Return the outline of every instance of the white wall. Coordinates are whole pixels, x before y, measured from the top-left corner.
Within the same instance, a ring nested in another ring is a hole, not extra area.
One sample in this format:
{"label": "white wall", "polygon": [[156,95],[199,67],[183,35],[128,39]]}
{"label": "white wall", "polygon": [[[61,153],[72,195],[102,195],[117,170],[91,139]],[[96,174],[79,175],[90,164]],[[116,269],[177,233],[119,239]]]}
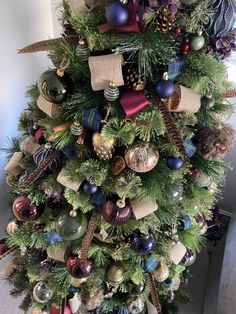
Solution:
{"label": "white wall", "polygon": [[[0,50],[0,147],[4,147],[6,142],[6,138],[16,135],[17,122],[17,118],[26,105],[25,93],[26,87],[37,81],[38,76],[50,65],[45,53],[38,53],[23,55],[17,54],[17,49],[36,41],[53,37],[53,29],[51,7],[51,0],[1,0],[0,21],[1,21],[0,34],[1,41]],[[3,169],[6,162],[5,157],[1,152],[0,159],[0,239],[1,238],[9,216],[11,212],[7,205],[7,196],[5,180],[5,174]]]}

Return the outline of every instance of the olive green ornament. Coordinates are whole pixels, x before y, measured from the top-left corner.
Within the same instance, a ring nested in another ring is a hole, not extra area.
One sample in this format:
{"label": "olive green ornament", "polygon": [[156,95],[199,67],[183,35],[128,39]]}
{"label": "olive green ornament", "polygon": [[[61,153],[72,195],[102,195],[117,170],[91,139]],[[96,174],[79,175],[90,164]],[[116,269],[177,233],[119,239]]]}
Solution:
{"label": "olive green ornament", "polygon": [[181,201],[183,196],[183,185],[179,183],[173,183],[175,184],[170,184],[165,187],[165,189],[166,199],[168,204],[173,205]]}

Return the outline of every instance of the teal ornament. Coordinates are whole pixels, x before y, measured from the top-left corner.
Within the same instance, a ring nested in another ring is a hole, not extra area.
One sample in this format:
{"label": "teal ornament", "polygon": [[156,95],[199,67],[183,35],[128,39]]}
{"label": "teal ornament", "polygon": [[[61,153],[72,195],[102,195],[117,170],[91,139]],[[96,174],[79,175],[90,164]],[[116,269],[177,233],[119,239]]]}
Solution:
{"label": "teal ornament", "polygon": [[119,97],[120,93],[119,90],[116,85],[112,82],[111,82],[108,87],[107,86],[104,90],[104,95],[105,99],[111,102],[112,102],[116,101]]}
{"label": "teal ornament", "polygon": [[73,135],[78,136],[82,135],[84,131],[84,126],[78,121],[76,121],[71,125],[70,130]]}
{"label": "teal ornament", "polygon": [[206,188],[210,187],[210,186],[212,183],[212,179],[207,175],[203,173],[200,174],[202,175],[195,177],[194,178],[194,184],[199,187]]}
{"label": "teal ornament", "polygon": [[205,43],[205,40],[203,35],[202,35],[196,34],[198,35],[195,35],[191,38],[190,43],[190,48],[195,51],[197,51],[203,48]]}
{"label": "teal ornament", "polygon": [[72,241],[80,238],[85,234],[87,227],[87,219],[85,215],[79,211],[77,211],[77,213],[75,217],[71,217],[67,212],[62,213],[59,217],[56,224],[56,230],[59,235],[65,240]]}
{"label": "teal ornament", "polygon": [[171,183],[165,187],[166,198],[167,202],[169,205],[173,205],[176,204],[182,200],[183,196],[183,185],[179,183]]}

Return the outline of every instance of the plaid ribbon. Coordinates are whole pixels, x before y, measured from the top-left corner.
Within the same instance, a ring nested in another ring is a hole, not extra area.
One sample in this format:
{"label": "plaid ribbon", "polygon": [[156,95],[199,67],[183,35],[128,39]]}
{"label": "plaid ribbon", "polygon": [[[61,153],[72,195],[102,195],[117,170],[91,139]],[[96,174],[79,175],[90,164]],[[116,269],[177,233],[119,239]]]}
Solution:
{"label": "plaid ribbon", "polygon": [[43,238],[49,247],[50,246],[51,246],[62,241],[62,239],[59,235],[54,229],[53,231],[45,233],[43,233]]}
{"label": "plaid ribbon", "polygon": [[168,63],[168,75],[169,79],[174,81],[177,80],[178,76],[183,72],[185,65],[186,61],[184,57],[181,57],[177,59]]}
{"label": "plaid ribbon", "polygon": [[193,140],[189,138],[186,138],[184,142],[184,145],[186,153],[189,158],[193,157],[196,152],[197,148],[196,145],[195,145]]}
{"label": "plaid ribbon", "polygon": [[151,257],[146,258],[148,257],[142,257],[141,260],[141,267],[146,271],[144,272],[150,273],[154,271],[157,267],[159,263],[153,256],[149,256]]}
{"label": "plaid ribbon", "polygon": [[123,308],[119,309],[119,312],[117,313],[122,314],[131,314],[131,313],[128,308]]}
{"label": "plaid ribbon", "polygon": [[105,204],[107,200],[107,196],[101,193],[102,192],[98,192],[92,196],[92,205],[97,209],[102,209],[103,205]]}
{"label": "plaid ribbon", "polygon": [[74,157],[76,153],[75,146],[72,144],[67,144],[69,145],[65,145],[61,150],[68,158],[72,158]]}
{"label": "plaid ribbon", "polygon": [[81,121],[84,127],[86,127],[95,131],[99,131],[100,129],[102,118],[100,114],[99,113],[97,108],[93,108],[91,109],[87,109],[83,110],[82,117]]}
{"label": "plaid ribbon", "polygon": [[74,287],[73,285],[69,285],[67,289],[68,289],[69,292],[75,293],[80,291],[80,288],[78,287]]}

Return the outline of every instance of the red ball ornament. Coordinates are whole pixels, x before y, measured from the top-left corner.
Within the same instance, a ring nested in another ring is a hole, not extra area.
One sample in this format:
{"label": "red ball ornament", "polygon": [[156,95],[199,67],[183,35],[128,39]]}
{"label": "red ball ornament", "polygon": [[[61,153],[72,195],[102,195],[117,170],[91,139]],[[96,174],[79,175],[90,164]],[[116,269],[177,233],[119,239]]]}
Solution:
{"label": "red ball ornament", "polygon": [[[53,306],[50,307],[50,312],[48,313],[53,314],[61,314],[61,308],[57,308]],[[70,314],[72,313],[69,306],[67,304],[65,308],[64,309],[64,313],[62,314]]]}
{"label": "red ball ornament", "polygon": [[39,215],[41,214],[42,208],[41,206],[37,206],[33,204],[31,204],[30,200],[25,196],[20,196],[15,199],[15,200],[12,207],[13,212],[17,219],[21,221],[32,221],[38,218]]}
{"label": "red ball ornament", "polygon": [[174,31],[176,35],[177,35],[181,33],[181,27],[175,27]]}
{"label": "red ball ornament", "polygon": [[87,259],[83,259],[73,256],[75,257],[70,257],[67,261],[67,269],[71,276],[75,278],[80,279],[89,277],[92,271],[93,263],[91,260]]}
{"label": "red ball ornament", "polygon": [[127,205],[121,208],[119,207],[110,200],[109,200],[104,204],[103,208],[103,212],[102,212],[104,220],[110,224],[115,226],[120,225],[127,223],[131,215],[131,207]]}
{"label": "red ball ornament", "polygon": [[201,176],[201,172],[199,170],[195,169],[191,170],[189,170],[188,175],[197,178],[195,177],[200,177]]}

